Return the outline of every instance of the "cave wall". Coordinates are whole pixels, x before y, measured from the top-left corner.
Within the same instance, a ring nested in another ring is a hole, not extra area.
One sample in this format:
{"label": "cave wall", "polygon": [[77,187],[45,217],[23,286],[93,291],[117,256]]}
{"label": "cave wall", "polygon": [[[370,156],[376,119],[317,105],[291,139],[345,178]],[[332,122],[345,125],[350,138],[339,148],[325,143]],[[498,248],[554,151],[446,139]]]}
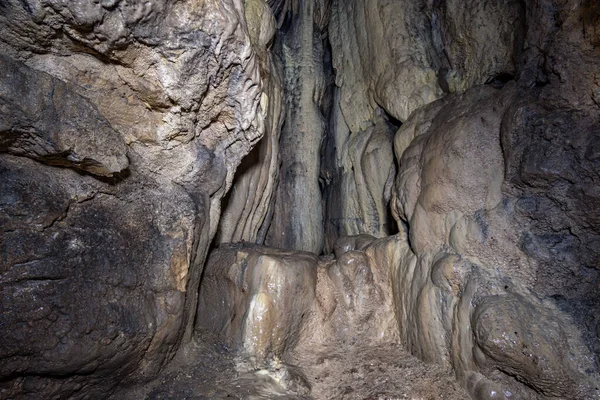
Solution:
{"label": "cave wall", "polygon": [[[480,73],[481,80],[463,84],[467,91],[454,93],[413,112],[396,134],[395,151],[399,161],[392,208],[399,224],[407,226],[407,259],[401,263],[394,289],[401,300],[397,313],[404,342],[423,359],[451,365],[474,398],[492,398],[491,392],[520,397],[594,398],[598,396],[598,338],[597,327],[599,264],[596,242],[599,234],[596,213],[599,164],[592,154],[599,137],[596,74],[599,52],[592,21],[599,21],[589,2],[524,2],[520,11],[510,13],[523,39],[510,55],[514,67],[503,69],[492,81]],[[497,10],[488,6],[480,17],[501,37],[502,27],[495,25]],[[467,70],[490,63],[463,64],[462,76],[477,76]],[[502,82],[515,71],[516,82]],[[488,36],[476,35],[475,42]]]}
{"label": "cave wall", "polygon": [[260,61],[262,77],[266,95],[260,100],[265,103],[261,106],[266,112],[264,123],[264,137],[242,161],[236,172],[233,189],[223,200],[223,209],[214,243],[223,243],[245,241],[263,243],[272,218],[275,193],[278,183],[280,160],[279,154],[281,129],[284,119],[285,103],[283,99],[283,73],[281,60],[272,54],[271,48],[273,44],[277,22],[274,14],[268,4],[261,0],[254,0],[245,2],[245,13],[251,39]]}
{"label": "cave wall", "polygon": [[217,229],[221,199],[231,185],[238,164],[264,134],[265,125],[276,125],[275,117],[267,118],[269,101],[277,96],[277,82],[265,78],[271,66],[262,55],[266,43],[252,39],[242,1],[164,1],[142,2],[108,1],[0,1],[0,208],[1,230],[0,295],[2,299],[0,355],[0,398],[105,398],[116,384],[153,378],[191,334],[197,299],[197,289],[209,244]]}
{"label": "cave wall", "polygon": [[[395,165],[385,159],[385,141],[378,144],[378,173],[364,173],[365,160],[358,162],[351,144],[367,140],[374,127],[402,124],[393,141],[398,170],[392,194],[391,209],[407,245],[396,250],[404,256],[391,273],[401,339],[418,357],[454,368],[458,378],[474,398],[512,397],[525,398],[594,398],[598,396],[598,331],[597,324],[599,274],[597,200],[599,164],[593,154],[599,137],[597,7],[589,2],[416,2],[333,2],[329,33],[336,84],[321,178],[326,181],[326,250],[333,250],[336,237],[346,234],[389,235],[368,226],[369,216],[380,217],[375,211],[387,208],[387,188],[381,177]],[[378,189],[361,196],[362,182],[369,182]]]}
{"label": "cave wall", "polygon": [[[264,366],[272,357],[296,359],[313,346],[353,338],[352,331],[402,345],[422,359],[451,368],[473,398],[598,398],[600,355],[600,216],[600,135],[600,10],[594,0],[459,1],[297,0],[102,2],[35,0],[0,0],[0,295],[2,299],[0,358],[0,396],[30,398],[105,396],[115,386],[154,378],[197,328],[213,330]],[[242,241],[264,244],[285,250],[222,244]],[[212,253],[197,296],[210,243],[223,246]],[[336,256],[315,257],[323,251]]]}

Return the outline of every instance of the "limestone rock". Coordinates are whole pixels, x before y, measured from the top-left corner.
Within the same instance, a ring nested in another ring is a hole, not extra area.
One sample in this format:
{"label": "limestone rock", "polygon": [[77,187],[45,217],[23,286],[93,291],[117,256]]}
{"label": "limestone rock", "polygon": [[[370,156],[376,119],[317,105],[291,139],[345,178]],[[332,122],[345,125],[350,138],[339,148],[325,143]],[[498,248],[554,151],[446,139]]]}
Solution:
{"label": "limestone rock", "polygon": [[320,107],[326,84],[323,67],[324,41],[322,35],[322,29],[314,17],[320,3],[310,0],[299,0],[297,10],[290,18],[288,31],[282,38],[281,48],[277,50],[283,59],[286,113],[284,125],[281,132],[280,146],[281,162],[278,185],[273,212],[273,218],[265,242],[268,246],[321,253],[324,241],[322,204],[319,186],[320,158],[320,149],[325,131],[325,118]]}
{"label": "limestone rock", "polygon": [[499,75],[515,73],[514,50],[522,39],[524,19],[520,3],[515,1],[501,2],[482,0],[451,3],[445,2],[369,0],[365,2],[359,1],[333,1],[329,30],[332,44],[333,64],[336,71],[336,85],[341,88],[340,106],[348,127],[354,133],[365,129],[373,118],[375,109],[380,106],[399,121],[405,121],[413,111],[443,96],[444,92],[461,91],[476,84],[481,84]]}
{"label": "limestone rock", "polygon": [[315,297],[317,266],[317,257],[309,253],[286,251],[255,246],[245,247],[240,245],[224,246],[210,254],[200,292],[196,325],[197,329],[210,331],[220,335],[223,341],[254,358],[254,364],[260,367],[268,365],[269,361],[275,359],[282,360],[297,342],[301,330]]}
{"label": "limestone rock", "polygon": [[[598,61],[598,51],[587,41],[580,16],[587,6],[583,2],[568,8],[563,2],[526,2],[526,19],[543,22],[528,29],[517,67],[518,82],[471,88],[461,95],[452,95],[416,111],[397,132],[394,149],[400,160],[392,211],[399,223],[407,225],[410,250],[406,247],[395,284],[401,336],[414,353],[426,359],[451,363],[462,383],[475,398],[492,398],[502,392],[506,398],[560,396],[568,398],[598,398],[598,372],[596,368],[598,343],[596,330],[598,269],[598,252],[583,243],[597,243],[598,223],[594,210],[598,163],[592,155],[597,139],[598,105],[594,102],[595,78],[589,72]],[[535,348],[523,356],[522,345]],[[549,22],[555,17],[559,24]]]}
{"label": "limestone rock", "polygon": [[[2,169],[0,203],[2,261],[0,270],[3,304],[1,398],[106,397],[116,384],[152,379],[191,335],[197,303],[197,290],[208,246],[218,227],[221,200],[231,185],[238,164],[264,134],[268,103],[262,76],[269,68],[258,56],[271,28],[251,38],[242,1],[182,1],[160,0],[148,2],[104,1],[100,2],[39,0],[23,1],[9,0],[0,2],[0,86],[0,144]],[[45,166],[28,158],[63,167]],[[92,174],[80,175],[73,168]]]}
{"label": "limestone rock", "polygon": [[[477,345],[489,360],[480,360],[483,364],[488,363],[495,366],[547,396],[554,397],[569,397],[576,393],[577,372],[572,370],[567,339],[559,321],[553,318],[551,313],[544,312],[543,308],[534,306],[515,295],[488,297],[478,306],[473,315],[473,329],[475,333]],[[584,392],[579,396],[585,396]]]}
{"label": "limestone rock", "polygon": [[166,186],[140,178],[133,178],[113,186],[67,169],[51,168],[25,158],[3,155],[0,159],[0,250],[0,295],[3,300],[0,321],[3,339],[0,345],[1,375],[0,398],[59,398],[104,397],[119,382],[153,377],[176,350],[190,314],[186,306],[190,281],[198,280],[199,260],[195,258],[200,231],[207,230],[208,204],[196,204],[186,192],[176,185]]}
{"label": "limestone rock", "polygon": [[[392,125],[381,116],[377,122],[363,131],[352,134],[347,128],[339,111],[339,104],[335,103],[329,135],[324,144],[321,171],[321,179],[326,207],[325,212],[325,249],[330,253],[337,237],[364,234],[383,237],[396,232],[395,225],[390,212],[390,203],[393,181],[396,171],[395,160],[392,145],[394,131]],[[335,102],[340,91],[336,90]]]}
{"label": "limestone rock", "polygon": [[344,252],[335,260],[324,258],[320,259],[311,253],[289,251],[248,244],[224,244],[210,254],[201,287],[196,324],[197,329],[214,333],[235,350],[251,358],[254,368],[273,368],[282,363],[290,363],[310,348],[323,348],[343,342],[354,343],[387,343],[394,339],[397,331],[393,310],[393,301],[389,271],[394,260],[392,243],[399,239],[393,238],[363,246],[362,251],[352,250]]}
{"label": "limestone rock", "polygon": [[266,112],[264,123],[264,138],[243,161],[238,168],[232,184],[232,189],[225,198],[216,238],[217,243],[237,242],[242,241],[263,243],[272,218],[276,190],[279,179],[279,167],[280,163],[279,142],[284,116],[282,65],[280,61],[269,53],[274,33],[274,17],[266,3],[257,0],[246,4],[246,16],[248,21],[250,34],[260,59],[262,76],[265,87],[261,101],[267,103],[261,106]]}
{"label": "limestone rock", "polygon": [[215,240],[220,243],[245,241],[259,243],[264,243],[267,230],[270,225],[274,208],[275,194],[279,180],[279,167],[280,163],[279,146],[279,141],[283,119],[283,96],[281,84],[280,67],[272,60],[269,70],[271,74],[264,77],[267,82],[267,117],[265,121],[265,134],[263,139],[242,161],[237,171],[232,184],[232,188],[223,201],[223,210],[219,223],[219,228]]}
{"label": "limestone rock", "polygon": [[343,236],[337,239],[334,248],[334,253],[338,259],[341,255],[349,251],[357,250],[362,251],[374,241],[377,239],[370,235],[362,234],[364,235],[348,236]]}
{"label": "limestone rock", "polygon": [[431,11],[432,38],[442,65],[439,69],[440,85],[445,91],[454,92],[463,91],[478,84],[497,81],[510,80],[516,73],[516,61],[525,38],[526,22],[526,5],[522,2],[513,0],[500,2],[485,0],[472,0],[467,3],[455,0],[453,1],[439,2]]}
{"label": "limestone rock", "polygon": [[12,0],[4,3],[0,23],[3,34],[0,43],[5,53],[24,60],[33,68],[44,71],[76,86],[78,93],[91,100],[110,124],[122,134],[131,151],[140,154],[139,161],[134,167],[167,183],[174,180],[187,187],[197,185],[197,176],[202,167],[193,161],[204,151],[223,166],[223,183],[203,189],[189,188],[194,191],[207,191],[212,196],[210,233],[216,233],[220,209],[220,201],[230,187],[236,167],[264,133],[265,104],[260,104],[262,85],[259,62],[248,33],[242,1],[237,0],[215,3],[207,1],[174,2],[169,0],[131,4],[124,2],[88,4],[81,1],[66,4],[56,1],[34,1],[26,4]]}
{"label": "limestone rock", "polygon": [[36,71],[5,56],[0,56],[0,68],[3,72],[0,76],[0,151],[28,157],[54,165],[71,166],[101,176],[111,176],[128,168],[127,149],[122,138],[98,112],[95,106],[62,81],[47,74]]}
{"label": "limestone rock", "polygon": [[[504,393],[505,397],[560,396],[567,398],[596,398],[598,375],[589,356],[596,343],[580,319],[580,313],[594,314],[595,292],[589,285],[597,284],[596,274],[586,266],[597,262],[596,253],[570,243],[568,235],[556,235],[558,226],[568,226],[593,241],[597,231],[594,213],[560,212],[548,199],[564,204],[575,201],[577,189],[596,174],[597,168],[590,159],[583,159],[594,139],[593,128],[598,111],[585,105],[568,105],[558,100],[550,88],[532,92],[507,83],[501,90],[489,86],[473,88],[460,95],[449,96],[418,111],[398,131],[395,145],[400,161],[393,202],[394,214],[401,224],[406,224],[409,245],[397,249],[402,255],[392,278],[401,337],[413,353],[426,360],[453,366],[459,379],[475,398],[494,398],[493,393]],[[552,257],[538,234],[560,247],[560,260]],[[540,100],[545,102],[545,110],[552,109],[557,122],[547,125],[550,117],[538,108]],[[576,126],[573,115],[578,115],[579,133],[566,135],[566,126]],[[561,168],[564,163],[576,159],[569,164],[571,170],[582,171],[576,176]],[[548,143],[552,143],[552,153],[561,154],[560,161],[540,154],[551,154]],[[569,278],[563,271],[567,269],[580,278]],[[570,289],[571,279],[577,279],[579,287]],[[522,355],[523,345],[533,349]],[[576,298],[586,292],[585,302]],[[541,139],[549,135],[554,139],[550,142]],[[551,292],[553,296],[538,300]]]}

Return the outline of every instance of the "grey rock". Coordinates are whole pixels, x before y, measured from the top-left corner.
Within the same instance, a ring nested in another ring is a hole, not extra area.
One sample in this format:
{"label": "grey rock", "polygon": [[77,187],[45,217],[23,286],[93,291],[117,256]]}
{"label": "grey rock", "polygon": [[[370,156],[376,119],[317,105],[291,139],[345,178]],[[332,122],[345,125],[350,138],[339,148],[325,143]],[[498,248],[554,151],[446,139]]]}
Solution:
{"label": "grey rock", "polygon": [[259,59],[267,29],[255,40],[250,35],[242,2],[237,0],[217,2],[203,1],[102,2],[0,1],[0,128],[2,175],[0,192],[2,311],[1,398],[105,398],[117,385],[152,380],[191,337],[204,258],[218,226],[221,200],[231,186],[236,167],[263,135],[268,104],[262,78],[270,66]]}
{"label": "grey rock", "polygon": [[0,56],[0,124],[0,151],[32,158],[50,164],[77,168],[101,176],[111,176],[128,168],[127,149],[122,138],[103,117],[92,103],[78,94],[68,84],[47,74],[33,70],[25,65],[4,56]]}
{"label": "grey rock", "polygon": [[279,52],[283,60],[286,113],[280,141],[281,164],[272,220],[265,242],[268,246],[321,253],[324,242],[322,204],[319,186],[320,160],[320,149],[325,131],[325,118],[320,108],[326,85],[323,63],[324,42],[321,28],[315,18],[320,2],[311,0],[299,0],[297,12],[292,15],[288,32],[284,35]]}
{"label": "grey rock", "polygon": [[534,306],[517,295],[487,297],[475,310],[472,322],[477,344],[487,358],[480,361],[494,366],[532,387],[545,396],[554,397],[575,398],[586,395],[578,392],[577,385],[581,379],[570,359],[566,333],[562,330],[560,322],[542,308]]}
{"label": "grey rock", "polygon": [[3,337],[0,347],[2,385],[0,392],[2,398],[39,398],[101,396],[124,379],[146,379],[155,375],[177,350],[189,313],[185,306],[187,286],[193,275],[197,232],[209,212],[206,204],[202,210],[181,188],[160,186],[148,181],[133,180],[125,184],[109,185],[67,169],[49,168],[26,158],[3,155],[0,159],[0,218],[2,222],[0,275],[2,304],[1,322]]}

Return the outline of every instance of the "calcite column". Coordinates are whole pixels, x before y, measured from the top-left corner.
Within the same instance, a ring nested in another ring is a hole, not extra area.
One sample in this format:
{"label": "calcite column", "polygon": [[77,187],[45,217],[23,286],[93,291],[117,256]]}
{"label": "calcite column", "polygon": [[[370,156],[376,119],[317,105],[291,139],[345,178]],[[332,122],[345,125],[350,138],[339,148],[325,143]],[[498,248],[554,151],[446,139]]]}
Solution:
{"label": "calcite column", "polygon": [[319,183],[320,157],[320,147],[325,131],[325,120],[319,106],[325,90],[325,76],[323,68],[323,41],[320,28],[314,18],[323,9],[316,0],[300,0],[298,4],[298,10],[291,17],[290,25],[283,28],[279,51],[284,63],[284,84],[287,109],[285,122],[281,133],[280,146],[281,161],[279,186],[277,191],[272,224],[267,235],[266,243],[271,246],[320,253],[323,246],[323,222],[321,198]]}

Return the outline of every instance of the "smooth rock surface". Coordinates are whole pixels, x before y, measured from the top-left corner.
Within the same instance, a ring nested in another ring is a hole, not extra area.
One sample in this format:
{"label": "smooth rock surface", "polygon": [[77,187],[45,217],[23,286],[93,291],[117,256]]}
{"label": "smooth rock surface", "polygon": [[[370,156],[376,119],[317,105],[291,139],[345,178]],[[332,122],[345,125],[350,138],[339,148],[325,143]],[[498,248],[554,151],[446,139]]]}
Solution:
{"label": "smooth rock surface", "polygon": [[[533,219],[526,220],[517,209],[526,205],[515,193],[542,200],[552,191],[537,191],[532,183],[526,186],[514,177],[528,177],[526,168],[512,168],[515,152],[522,155],[521,164],[529,158],[520,149],[524,142],[506,141],[506,135],[515,135],[531,146],[526,154],[536,157],[547,142],[536,142],[531,129],[522,130],[522,121],[546,123],[528,110],[535,110],[542,93],[524,91],[512,83],[499,90],[488,86],[473,88],[461,95],[450,96],[414,114],[397,133],[395,147],[401,155],[394,199],[394,214],[408,226],[409,247],[399,250],[403,254],[394,283],[400,334],[409,349],[423,359],[453,366],[459,379],[474,398],[493,398],[491,391],[527,398],[541,396],[569,398],[597,398],[598,374],[590,350],[594,345],[572,309],[565,307],[561,297],[574,298],[578,292],[569,288],[570,279],[554,271],[559,261],[553,258],[552,265],[533,251],[532,231],[542,227]],[[595,292],[584,282],[597,282],[589,272],[586,259],[596,255],[580,250],[573,253],[565,249],[559,254],[569,260],[571,273],[581,276],[578,291],[587,293],[588,314],[593,310]],[[587,213],[585,221],[548,207],[541,218],[558,220],[594,235],[588,228],[593,223],[593,213]],[[589,112],[598,113],[584,107],[578,111],[563,109],[563,114],[581,113],[581,124],[590,123]],[[535,178],[547,183],[546,169],[535,166]],[[579,135],[581,143],[592,140],[591,130],[583,129]],[[569,183],[575,187],[588,176],[581,174]],[[543,298],[550,287],[561,296]],[[554,141],[554,150],[560,152],[559,141]],[[562,185],[563,193],[574,193]],[[552,158],[544,158],[544,163],[552,163]]]}
{"label": "smooth rock surface", "polygon": [[[234,357],[239,377],[235,380],[238,390],[248,390],[254,398],[278,398],[287,394],[291,398],[333,398],[360,399],[371,396],[402,396],[409,392],[413,396],[442,396],[453,399],[465,398],[466,394],[447,378],[449,370],[439,366],[427,368],[407,357],[398,341],[398,327],[395,316],[391,274],[399,261],[401,237],[393,236],[383,239],[360,237],[341,237],[340,243],[361,243],[360,249],[340,248],[337,258],[316,256],[305,252],[294,252],[247,244],[222,245],[210,255],[201,287],[197,321],[198,332],[203,336],[217,335]],[[177,388],[167,379],[167,387]]]}
{"label": "smooth rock surface", "polygon": [[200,292],[196,325],[197,329],[210,332],[220,336],[221,341],[256,359],[252,362],[259,367],[264,367],[272,360],[282,360],[285,356],[296,344],[301,330],[315,297],[317,273],[317,257],[310,253],[295,252],[252,246],[233,245],[228,247],[224,246],[212,252],[208,260]]}
{"label": "smooth rock surface", "polygon": [[340,107],[350,131],[354,133],[366,129],[378,105],[399,121],[405,121],[413,111],[441,97],[446,93],[460,91],[477,84],[481,84],[500,74],[515,74],[514,53],[523,37],[524,11],[520,2],[514,1],[499,2],[484,0],[445,2],[373,0],[365,1],[347,1],[333,0],[329,30],[332,45],[333,65],[336,72],[336,85],[341,88]]}

